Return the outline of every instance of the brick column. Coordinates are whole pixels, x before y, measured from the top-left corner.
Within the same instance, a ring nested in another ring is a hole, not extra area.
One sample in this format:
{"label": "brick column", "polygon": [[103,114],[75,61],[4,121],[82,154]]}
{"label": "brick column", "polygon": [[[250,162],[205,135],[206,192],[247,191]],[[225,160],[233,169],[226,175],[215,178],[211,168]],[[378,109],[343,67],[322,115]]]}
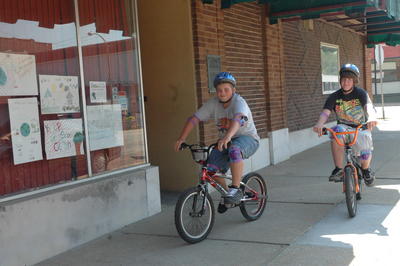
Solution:
{"label": "brick column", "polygon": [[281,22],[270,26],[268,18],[267,16],[264,21],[265,35],[265,61],[266,77],[265,81],[266,93],[266,100],[268,120],[270,160],[273,165],[289,158],[290,157],[289,136],[287,121],[287,101],[284,84],[284,65],[282,31],[282,26]]}
{"label": "brick column", "polygon": [[[221,66],[223,68],[225,59],[224,40],[224,14],[220,7],[220,0],[216,0],[213,4],[204,4],[200,1],[192,1],[193,33],[193,39],[195,60],[196,86],[197,87],[198,107],[202,105],[206,100],[213,96],[209,92],[207,70],[207,55],[219,55],[221,58]],[[217,133],[214,122],[210,122],[206,124],[200,124],[200,128],[199,133],[201,142],[206,143],[217,139]]]}

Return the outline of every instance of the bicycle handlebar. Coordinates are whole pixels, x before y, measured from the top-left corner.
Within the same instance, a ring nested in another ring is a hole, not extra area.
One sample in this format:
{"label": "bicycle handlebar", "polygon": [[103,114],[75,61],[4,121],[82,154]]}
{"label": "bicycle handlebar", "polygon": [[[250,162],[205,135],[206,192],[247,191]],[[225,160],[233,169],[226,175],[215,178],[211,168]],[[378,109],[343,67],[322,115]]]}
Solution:
{"label": "bicycle handlebar", "polygon": [[[368,128],[367,124],[361,124],[357,126],[354,131],[342,132],[336,132],[330,128],[328,128],[324,127],[322,130],[322,134],[325,135],[327,135],[329,130],[330,134],[331,133],[335,140],[337,144],[338,144],[341,146],[347,146],[345,145],[351,146],[355,144],[357,140],[360,129],[364,129],[362,130],[368,129]],[[354,136],[353,140],[349,143],[341,143],[338,138],[337,136],[340,135],[351,135],[349,134],[354,134]]]}
{"label": "bicycle handlebar", "polygon": [[[179,150],[183,150],[187,148],[192,149],[192,147],[205,147],[205,145],[197,144],[192,144],[182,143],[179,148]],[[210,149],[215,147],[219,144],[218,143],[214,143],[210,145],[207,148],[208,151],[210,151]]]}

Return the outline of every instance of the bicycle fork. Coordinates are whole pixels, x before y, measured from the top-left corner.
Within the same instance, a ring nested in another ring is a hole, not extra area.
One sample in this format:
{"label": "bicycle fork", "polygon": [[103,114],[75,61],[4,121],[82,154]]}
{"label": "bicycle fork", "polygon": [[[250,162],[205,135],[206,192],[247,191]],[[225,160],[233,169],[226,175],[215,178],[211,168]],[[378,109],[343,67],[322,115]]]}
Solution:
{"label": "bicycle fork", "polygon": [[[345,168],[349,167],[351,168],[353,173],[352,177],[354,178],[355,190],[356,193],[360,192],[360,189],[358,179],[359,181],[358,171],[354,164],[352,162],[351,152],[351,148],[346,148],[346,159],[347,163],[345,167]],[[345,188],[345,182],[343,182],[343,193],[344,193],[346,189]]]}
{"label": "bicycle fork", "polygon": [[[199,190],[195,196],[194,194],[194,197],[192,205],[192,212],[190,215],[194,217],[201,217],[205,212],[206,204],[206,200],[208,192],[208,189],[206,184],[198,184]],[[197,207],[198,197],[201,197],[201,194],[203,194],[201,205],[201,210],[199,211],[197,211]]]}

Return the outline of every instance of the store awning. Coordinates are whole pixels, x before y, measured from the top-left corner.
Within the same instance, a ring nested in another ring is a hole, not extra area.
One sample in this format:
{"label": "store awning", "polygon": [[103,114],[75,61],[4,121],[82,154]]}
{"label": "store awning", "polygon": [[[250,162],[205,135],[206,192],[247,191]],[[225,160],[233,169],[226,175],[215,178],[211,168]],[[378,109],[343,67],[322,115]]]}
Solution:
{"label": "store awning", "polygon": [[[354,30],[365,33],[367,37],[367,45],[372,46],[378,43],[385,43],[389,45],[395,45],[400,44],[400,0],[304,0],[300,1],[288,0],[221,0],[221,8],[228,8],[235,4],[245,2],[256,2],[260,4],[269,4],[269,13],[270,23],[273,24],[279,19],[286,21],[301,19],[328,18],[328,21],[337,23],[344,27],[353,27]],[[212,3],[214,0],[201,0],[205,3]]]}

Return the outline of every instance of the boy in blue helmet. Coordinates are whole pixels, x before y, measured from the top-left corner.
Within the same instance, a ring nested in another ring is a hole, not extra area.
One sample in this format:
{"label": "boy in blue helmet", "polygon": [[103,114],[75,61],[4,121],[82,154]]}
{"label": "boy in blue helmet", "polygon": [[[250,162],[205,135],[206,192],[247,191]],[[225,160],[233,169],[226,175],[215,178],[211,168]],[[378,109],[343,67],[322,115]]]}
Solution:
{"label": "boy in blue helmet", "polygon": [[181,145],[185,140],[193,128],[201,121],[206,121],[210,119],[214,119],[219,133],[218,148],[213,150],[210,155],[207,166],[212,171],[226,173],[230,167],[232,174],[232,184],[227,188],[224,178],[216,178],[217,181],[228,190],[228,194],[222,200],[217,209],[221,214],[227,210],[226,204],[238,204],[243,195],[240,187],[240,183],[243,172],[244,164],[243,159],[248,158],[255,153],[259,146],[259,137],[253,120],[251,111],[246,102],[240,95],[236,93],[236,81],[232,74],[228,72],[222,72],[217,74],[214,80],[214,84],[217,96],[210,99],[191,117],[187,121],[178,139],[175,144],[175,150],[178,151]]}
{"label": "boy in blue helmet", "polygon": [[[359,70],[355,64],[344,64],[339,71],[341,88],[329,96],[326,101],[321,114],[317,123],[312,129],[320,136],[322,135],[322,128],[333,110],[337,118],[337,125],[332,128],[335,132],[353,131],[355,127],[361,124],[367,123],[369,130],[360,131],[357,141],[354,147],[355,152],[359,155],[361,163],[364,181],[369,186],[373,185],[375,178],[369,167],[372,157],[372,152],[373,148],[371,130],[376,126],[377,122],[376,112],[366,91],[355,86],[358,82],[360,74]],[[339,182],[342,180],[343,170],[344,148],[332,140],[331,143],[332,154],[335,167],[330,176],[329,181]]]}

